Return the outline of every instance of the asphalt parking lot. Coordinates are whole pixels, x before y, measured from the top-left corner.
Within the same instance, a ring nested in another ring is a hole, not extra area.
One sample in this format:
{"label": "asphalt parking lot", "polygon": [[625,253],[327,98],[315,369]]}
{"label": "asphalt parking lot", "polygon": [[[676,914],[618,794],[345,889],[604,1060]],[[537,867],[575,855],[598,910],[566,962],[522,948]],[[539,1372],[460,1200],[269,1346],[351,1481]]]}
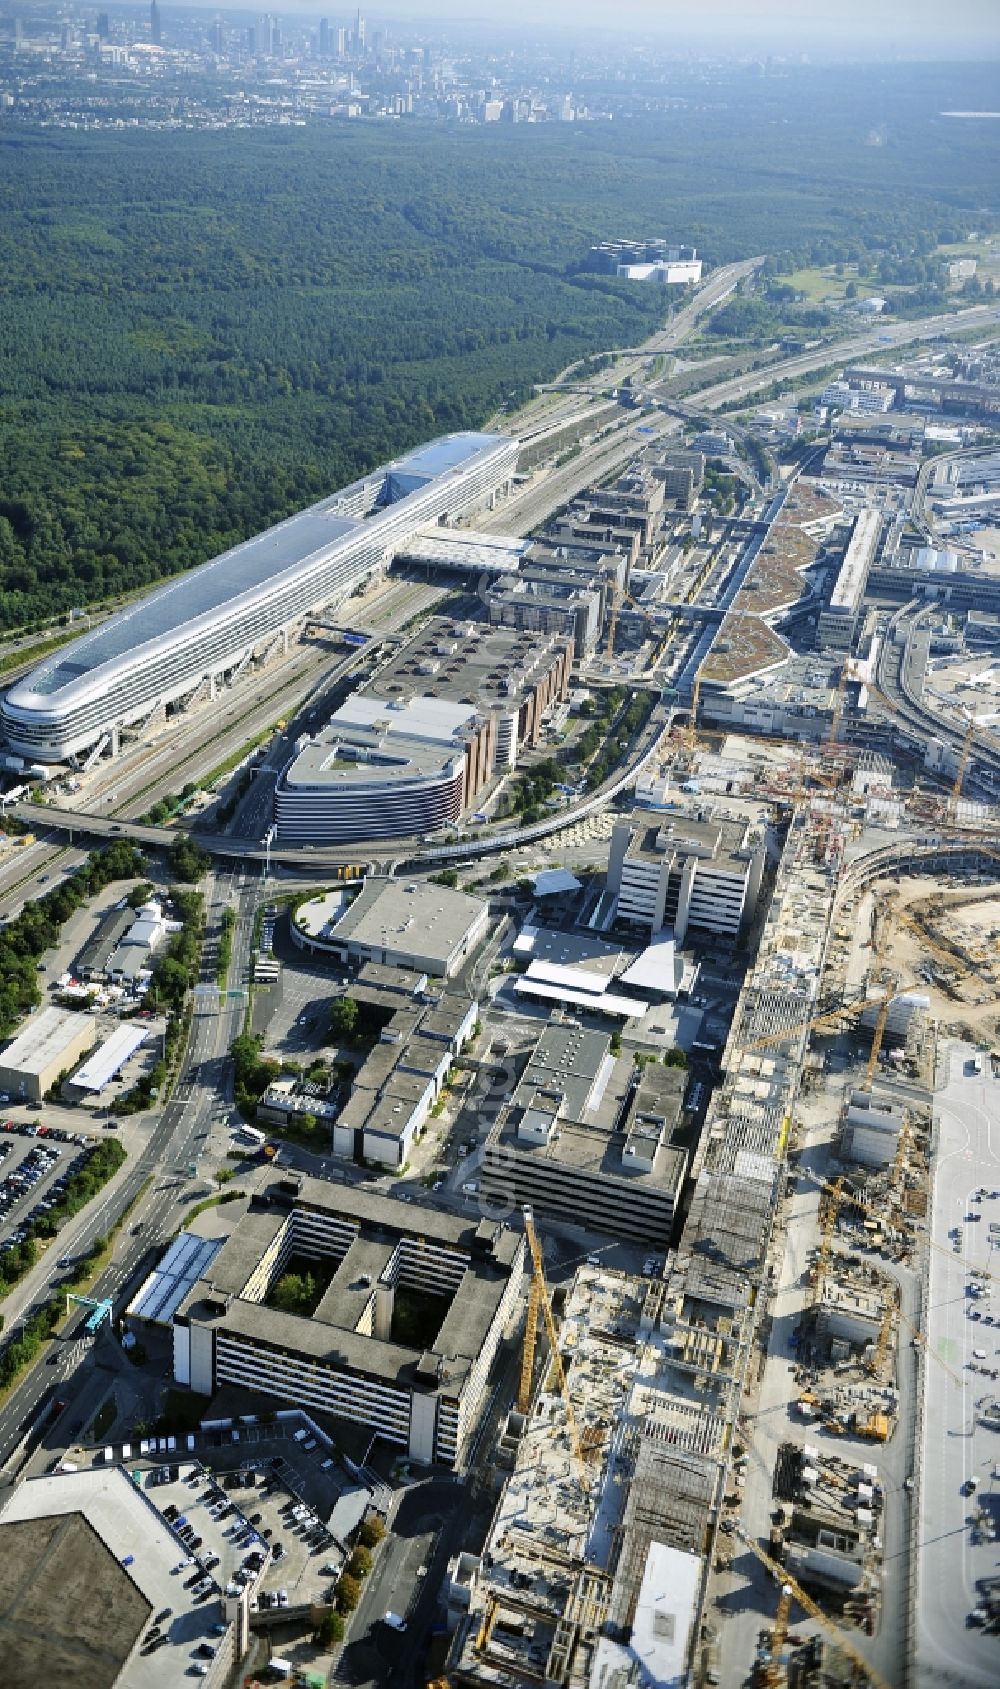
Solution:
{"label": "asphalt parking lot", "polygon": [[322,1053],[328,1057],[341,1053],[329,1042],[327,1035],[329,1002],[340,989],[340,980],[347,977],[342,965],[336,962],[314,963],[288,941],[286,917],[278,917],[275,936],[275,951],[282,961],[281,992],[267,1023],[266,1048],[282,1056],[300,1060]]}
{"label": "asphalt parking lot", "polygon": [[[225,1470],[188,1459],[173,1468],[153,1467],[143,1473],[143,1486],[178,1538],[177,1574],[195,1579],[192,1587],[205,1588],[216,1595],[247,1586],[254,1609],[298,1608],[325,1600],[345,1554],[323,1525],[334,1485],[323,1483],[327,1494],[307,1501],[294,1480],[302,1475],[281,1456],[263,1457],[259,1451],[242,1462],[237,1446],[232,1446],[233,1466]],[[176,1471],[177,1477],[162,1481],[164,1471]]]}
{"label": "asphalt parking lot", "polygon": [[1000,1082],[991,1075],[987,1058],[976,1073],[974,1050],[956,1042],[947,1047],[948,1076],[935,1097],[937,1147],[931,1233],[938,1248],[931,1253],[926,1325],[928,1352],[944,1364],[926,1364],[918,1549],[918,1682],[946,1681],[985,1686],[1000,1681],[1000,1639],[985,1633],[970,1615],[979,1609],[983,1580],[997,1575],[997,1533],[1000,1528],[1000,1452],[996,1431],[982,1421],[992,1402],[1000,1400],[1000,1383],[989,1376],[1000,1368],[1000,1296],[992,1283],[972,1273],[997,1272],[1000,1255],[1000,1200],[990,1193],[1000,1189],[1000,1149],[995,1126],[1000,1114]]}
{"label": "asphalt parking lot", "polygon": [[58,1141],[46,1135],[35,1137],[9,1130],[5,1123],[0,1139],[0,1251],[6,1251],[22,1238],[34,1220],[41,1219],[55,1203],[67,1178],[82,1165],[83,1150],[81,1146]]}

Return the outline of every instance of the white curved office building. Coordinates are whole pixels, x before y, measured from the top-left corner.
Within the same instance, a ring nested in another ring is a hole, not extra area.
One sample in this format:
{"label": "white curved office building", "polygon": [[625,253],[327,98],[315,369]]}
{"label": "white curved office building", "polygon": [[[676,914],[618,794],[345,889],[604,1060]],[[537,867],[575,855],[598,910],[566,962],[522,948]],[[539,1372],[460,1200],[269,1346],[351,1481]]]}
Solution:
{"label": "white curved office building", "polygon": [[120,728],[143,721],[158,709],[193,696],[201,686],[227,674],[305,617],[352,589],[372,568],[383,566],[418,531],[483,506],[512,478],[518,449],[516,441],[501,435],[462,433],[437,439],[175,580],[48,659],[12,687],[0,709],[4,735],[13,752],[38,762],[61,761],[88,753],[107,740],[113,749]]}

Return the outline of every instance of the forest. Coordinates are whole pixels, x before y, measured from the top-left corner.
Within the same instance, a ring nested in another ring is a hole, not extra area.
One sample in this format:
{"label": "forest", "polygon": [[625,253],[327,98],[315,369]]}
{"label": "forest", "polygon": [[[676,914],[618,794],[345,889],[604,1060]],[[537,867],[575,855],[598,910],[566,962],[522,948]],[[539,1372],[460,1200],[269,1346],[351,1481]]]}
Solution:
{"label": "forest", "polygon": [[648,336],[669,308],[660,290],[584,271],[588,246],[612,235],[666,235],[695,242],[710,264],[765,251],[783,268],[858,259],[898,266],[985,222],[994,188],[992,138],[979,126],[938,119],[941,106],[983,107],[977,67],[900,67],[738,85],[732,96],[627,123],[453,129],[421,122],[203,133],[0,131],[0,630],[38,626],[74,606],[110,599],[192,566],[433,433],[480,425],[575,358]]}

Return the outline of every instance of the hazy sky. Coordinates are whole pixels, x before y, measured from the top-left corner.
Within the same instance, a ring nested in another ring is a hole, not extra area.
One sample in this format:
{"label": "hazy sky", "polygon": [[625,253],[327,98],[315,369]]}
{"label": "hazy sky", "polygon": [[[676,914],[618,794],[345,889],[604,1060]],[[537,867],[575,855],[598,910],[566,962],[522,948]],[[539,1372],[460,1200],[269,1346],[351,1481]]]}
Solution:
{"label": "hazy sky", "polygon": [[[773,46],[838,48],[846,58],[893,44],[902,55],[932,50],[944,58],[954,58],[966,48],[977,53],[993,50],[1000,59],[1000,0],[875,0],[836,0],[836,5],[810,6],[807,0],[501,0],[391,0],[388,5],[361,8],[372,17],[459,18],[507,25],[520,19],[540,30],[547,25],[645,31],[691,40],[697,38]],[[305,0],[309,8],[338,17],[347,9],[325,0]]]}

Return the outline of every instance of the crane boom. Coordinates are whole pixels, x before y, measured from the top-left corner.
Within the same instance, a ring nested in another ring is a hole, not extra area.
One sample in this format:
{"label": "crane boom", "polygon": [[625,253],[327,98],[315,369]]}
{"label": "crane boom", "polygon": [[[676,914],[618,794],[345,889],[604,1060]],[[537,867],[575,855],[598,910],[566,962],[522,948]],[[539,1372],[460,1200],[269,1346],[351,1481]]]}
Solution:
{"label": "crane boom", "polygon": [[532,1211],[528,1206],[523,1210],[525,1231],[533,1266],[533,1285],[546,1328],[551,1352],[551,1361],[554,1367],[566,1414],[568,1432],[571,1448],[579,1470],[581,1484],[586,1494],[591,1490],[590,1477],[561,1357],[556,1329],[546,1282],[541,1247],[534,1227]]}
{"label": "crane boom", "polygon": [[956,806],[961,796],[965,777],[971,756],[973,739],[976,723],[975,711],[969,711],[968,716],[968,721],[962,746],[957,765],[955,778],[950,796],[952,809]]}
{"label": "crane boom", "polygon": [[841,1631],[803,1589],[790,1573],[762,1549],[741,1527],[737,1527],[737,1533],[741,1541],[775,1578],[783,1590],[787,1586],[796,1600],[806,1613],[824,1628],[863,1673],[874,1689],[889,1689],[889,1686],[845,1633]]}
{"label": "crane boom", "polygon": [[871,1049],[864,1077],[863,1090],[870,1092],[875,1078],[889,1014],[893,999],[892,986],[887,984],[884,997],[880,1006],[873,1034]]}

